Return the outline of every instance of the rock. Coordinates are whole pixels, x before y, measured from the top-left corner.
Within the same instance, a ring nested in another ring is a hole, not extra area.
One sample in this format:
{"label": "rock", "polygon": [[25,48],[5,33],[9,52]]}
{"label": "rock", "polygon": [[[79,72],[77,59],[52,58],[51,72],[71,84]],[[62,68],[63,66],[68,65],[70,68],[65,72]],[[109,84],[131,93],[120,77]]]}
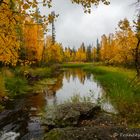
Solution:
{"label": "rock", "polygon": [[12,123],[10,122],[15,122],[15,120],[19,121],[16,119],[24,119],[22,118],[26,119],[28,115],[27,114],[26,110],[6,110],[0,113],[0,129],[4,127],[6,125]]}
{"label": "rock", "polygon": [[16,140],[18,136],[19,138],[20,134],[19,133],[11,132],[6,132],[8,133],[4,133],[0,136],[0,140]]}
{"label": "rock", "polygon": [[59,105],[58,105],[53,108],[48,109],[46,115],[44,119],[44,123],[49,127],[53,128],[58,127],[73,126],[77,125],[79,121],[81,118],[85,118],[93,116],[97,113],[96,112],[100,110],[100,107],[92,103],[84,103],[80,102],[82,103],[67,103]]}
{"label": "rock", "polygon": [[87,119],[89,118],[85,119],[81,119],[78,125],[78,127],[89,126],[108,126],[106,127],[110,126],[110,127],[114,126],[118,127],[121,125],[117,122],[116,117],[112,116],[112,115],[102,111],[100,112],[95,116],[97,117],[94,116],[93,118]]}
{"label": "rock", "polygon": [[10,98],[7,96],[0,96],[0,102],[3,106],[4,105],[10,101]]}
{"label": "rock", "polygon": [[47,133],[44,139],[45,140],[138,140],[139,138],[140,129],[128,129],[121,127],[117,127],[113,126],[115,127],[79,127],[81,128],[75,127],[59,128],[51,130],[49,133]]}
{"label": "rock", "polygon": [[37,108],[33,107],[31,107],[30,111],[37,111]]}
{"label": "rock", "polygon": [[[0,128],[1,128],[6,124],[8,124],[11,120],[13,113],[13,111],[9,110],[6,110],[1,113],[0,114]],[[16,112],[14,112],[14,113],[15,113]]]}

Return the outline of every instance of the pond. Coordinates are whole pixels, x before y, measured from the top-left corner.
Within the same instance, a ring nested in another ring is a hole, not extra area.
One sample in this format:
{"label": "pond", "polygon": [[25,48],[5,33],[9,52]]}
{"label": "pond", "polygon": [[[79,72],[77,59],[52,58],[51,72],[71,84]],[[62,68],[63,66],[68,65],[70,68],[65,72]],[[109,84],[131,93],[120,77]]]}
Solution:
{"label": "pond", "polygon": [[[66,69],[64,70],[56,76],[54,77],[56,82],[48,84],[43,92],[36,94],[30,95],[26,97],[18,98],[8,106],[7,105],[7,109],[15,110],[19,108],[27,108],[27,112],[26,118],[23,118],[23,116],[15,118],[15,122],[11,122],[3,127],[3,131],[8,132],[10,131],[8,130],[16,130],[16,132],[20,134],[20,139],[23,140],[28,140],[32,139],[37,140],[41,139],[43,135],[45,130],[45,126],[42,125],[42,118],[41,116],[45,113],[48,106],[50,106],[63,103],[71,100],[72,101],[79,100],[79,99],[88,101],[89,100],[95,103],[100,103],[102,108],[106,111],[116,113],[116,111],[109,101],[110,100],[106,98],[104,91],[98,82],[94,79],[94,75],[92,74],[76,68],[77,69]],[[16,120],[21,119],[21,122]]]}
{"label": "pond", "polygon": [[85,100],[89,100],[95,103],[100,102],[103,109],[108,112],[113,112],[115,113],[116,111],[112,105],[111,104],[109,100],[105,98],[105,93],[104,91],[98,82],[94,79],[94,75],[90,73],[84,71],[80,69],[65,69],[65,71],[58,76],[57,79],[56,83],[53,85],[48,85],[48,89],[45,92],[45,97],[47,104],[46,104],[47,106],[50,105],[60,104],[66,102],[70,100],[76,100],[78,98]]}

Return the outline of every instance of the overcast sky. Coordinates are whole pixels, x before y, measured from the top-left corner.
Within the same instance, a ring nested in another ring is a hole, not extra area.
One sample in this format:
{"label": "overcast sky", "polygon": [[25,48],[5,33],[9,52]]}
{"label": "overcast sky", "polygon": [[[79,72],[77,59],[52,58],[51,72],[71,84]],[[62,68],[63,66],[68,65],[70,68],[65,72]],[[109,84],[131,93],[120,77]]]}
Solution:
{"label": "overcast sky", "polygon": [[[64,47],[68,46],[72,48],[74,45],[77,49],[83,41],[86,45],[91,44],[95,45],[96,43],[97,38],[99,38],[100,40],[101,35],[115,32],[115,28],[117,27],[118,22],[122,19],[127,18],[132,22],[133,19],[135,19],[136,12],[135,8],[136,8],[133,4],[137,0],[110,0],[111,4],[108,6],[102,4],[98,7],[97,8],[93,7],[92,9],[92,13],[90,14],[86,14],[84,13],[82,8],[80,5],[72,4],[71,4],[70,0],[53,0],[53,8],[49,11],[55,11],[59,16],[56,22],[55,21],[56,35],[56,40],[61,43],[62,43]],[[46,8],[40,7],[40,9],[41,13],[45,14],[46,13],[47,14],[48,12]]]}

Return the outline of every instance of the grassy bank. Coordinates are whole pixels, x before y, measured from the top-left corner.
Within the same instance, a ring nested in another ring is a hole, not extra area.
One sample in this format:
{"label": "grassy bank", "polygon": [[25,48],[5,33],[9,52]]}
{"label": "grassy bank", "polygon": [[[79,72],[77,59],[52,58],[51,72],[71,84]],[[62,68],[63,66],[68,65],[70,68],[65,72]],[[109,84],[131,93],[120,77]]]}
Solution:
{"label": "grassy bank", "polygon": [[66,68],[82,68],[87,66],[90,67],[88,66],[93,66],[93,64],[91,63],[65,63],[61,65],[63,66],[61,67]]}
{"label": "grassy bank", "polygon": [[111,100],[111,101],[114,106],[118,111],[123,123],[134,124],[137,126],[140,125],[140,109],[139,111],[140,105],[140,86],[138,85],[136,86],[134,82],[133,85],[131,81],[132,81],[136,74],[134,70],[131,70],[123,68],[114,67],[106,66],[102,66],[90,64],[79,64],[81,65],[75,64],[65,64],[65,67],[78,67],[84,69],[84,70],[94,74],[95,79],[100,83],[107,94],[106,95],[107,97],[108,95]]}
{"label": "grassy bank", "polygon": [[[0,81],[1,79],[0,87],[1,85],[0,93],[0,97],[7,96],[12,97],[12,98],[16,96],[22,95],[33,91],[33,85],[30,85],[29,81],[26,77],[25,74],[28,73],[33,77],[39,77],[39,79],[41,79],[51,77],[54,70],[53,68],[49,67],[40,68],[34,67],[36,68],[26,67],[17,67],[13,69],[9,68],[2,68],[0,71]],[[31,80],[32,82],[32,79]]]}

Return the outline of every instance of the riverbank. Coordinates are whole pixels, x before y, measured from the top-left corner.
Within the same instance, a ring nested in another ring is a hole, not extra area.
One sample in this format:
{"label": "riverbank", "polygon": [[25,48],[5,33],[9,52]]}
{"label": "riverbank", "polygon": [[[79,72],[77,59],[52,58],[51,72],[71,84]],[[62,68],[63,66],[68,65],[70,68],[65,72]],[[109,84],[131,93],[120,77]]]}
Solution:
{"label": "riverbank", "polygon": [[140,127],[140,109],[139,111],[140,105],[140,85],[138,85],[134,82],[132,82],[135,77],[136,74],[134,70],[118,67],[104,66],[98,65],[91,63],[84,64],[72,63],[73,64],[69,63],[67,64],[63,64],[63,67],[66,68],[81,68],[84,70],[94,74],[94,78],[101,84],[106,93],[106,96],[109,97],[113,105],[118,111],[119,112],[118,116],[123,124],[128,125],[132,127]]}
{"label": "riverbank", "polygon": [[[59,70],[58,66],[46,67],[38,67],[20,66],[22,67],[10,68],[6,68],[8,67],[2,68],[1,67],[0,74],[0,95],[0,111],[2,111],[7,103],[9,101],[17,97],[32,93],[43,90],[43,86],[46,86],[47,81],[51,82],[49,78],[52,78]],[[43,83],[45,80],[45,84]]]}
{"label": "riverbank", "polygon": [[[31,139],[42,140],[44,136],[46,140],[56,139],[57,140],[77,140],[100,139],[104,140],[104,138],[109,139],[119,139],[122,133],[124,134],[128,133],[139,134],[139,108],[132,108],[131,105],[139,106],[139,102],[133,101],[129,99],[130,95],[129,93],[127,98],[122,94],[123,90],[116,90],[115,96],[109,94],[113,94],[113,90],[115,91],[116,86],[113,88],[114,85],[121,86],[120,89],[124,87],[118,84],[124,80],[124,76],[128,82],[133,77],[134,71],[131,70],[113,67],[109,68],[105,66],[97,65],[92,64],[94,63],[82,64],[72,64],[73,68],[68,64],[62,65],[58,70],[54,69],[53,73],[45,68],[33,68],[24,70],[25,74],[26,74],[28,83],[32,90],[28,93],[24,95],[19,96],[15,96],[16,98],[9,103],[7,109],[0,114],[2,132],[5,132],[2,137],[7,137],[4,135],[9,135],[12,131],[16,135],[20,135],[18,138],[22,140],[29,140]],[[121,92],[123,97],[117,95],[117,91]],[[109,83],[104,81],[108,79]],[[108,91],[109,87],[111,83],[112,85]],[[13,117],[9,117],[11,113]],[[103,108],[104,105],[108,108]],[[50,72],[50,75],[46,74]],[[134,137],[135,140],[138,137]],[[102,81],[106,84],[105,86]],[[62,68],[61,72],[59,70]],[[115,81],[118,80],[118,83]],[[110,90],[112,89],[112,93]],[[130,109],[127,107],[131,107]],[[112,76],[113,74],[114,78]]]}

